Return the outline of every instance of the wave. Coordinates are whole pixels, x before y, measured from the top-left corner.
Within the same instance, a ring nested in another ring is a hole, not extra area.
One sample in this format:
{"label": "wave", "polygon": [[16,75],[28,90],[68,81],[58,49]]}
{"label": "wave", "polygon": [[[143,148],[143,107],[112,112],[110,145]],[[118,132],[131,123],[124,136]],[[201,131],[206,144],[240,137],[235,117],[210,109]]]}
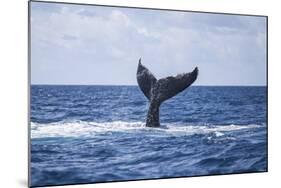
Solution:
{"label": "wave", "polygon": [[158,128],[153,128],[145,127],[145,122],[127,122],[123,121],[103,122],[70,121],[60,121],[62,122],[48,123],[39,123],[31,122],[31,138],[57,137],[89,137],[94,136],[98,134],[119,132],[132,133],[136,133],[140,132],[142,133],[153,134],[157,136],[164,136],[171,135],[175,136],[180,135],[189,135],[202,134],[204,135],[209,134],[213,134],[217,137],[223,136],[226,132],[237,131],[243,129],[249,129],[258,128],[263,125],[252,124],[246,125],[233,125],[235,124],[227,125],[194,125],[174,123],[163,124]]}

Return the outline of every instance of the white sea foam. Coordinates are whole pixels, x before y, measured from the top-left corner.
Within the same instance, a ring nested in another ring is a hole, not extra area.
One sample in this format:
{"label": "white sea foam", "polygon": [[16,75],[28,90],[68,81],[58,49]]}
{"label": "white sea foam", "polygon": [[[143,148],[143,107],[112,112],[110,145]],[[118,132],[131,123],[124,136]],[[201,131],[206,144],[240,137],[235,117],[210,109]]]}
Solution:
{"label": "white sea foam", "polygon": [[70,137],[89,136],[94,135],[98,133],[102,133],[114,131],[128,131],[132,130],[134,131],[138,129],[142,129],[145,125],[140,122],[134,122],[132,123],[119,121],[100,123],[94,122],[74,121],[72,122],[60,122],[44,124],[31,122],[31,137],[33,138],[48,137],[61,137],[66,136],[64,137],[72,136]]}
{"label": "white sea foam", "polygon": [[60,122],[43,124],[39,123],[31,123],[31,138],[56,137],[67,137],[94,136],[98,134],[113,132],[120,132],[135,133],[138,131],[144,131],[148,134],[152,134],[160,136],[167,136],[167,134],[176,135],[183,135],[204,134],[208,134],[213,133],[217,137],[223,136],[225,132],[241,130],[242,129],[248,129],[260,127],[262,125],[254,125],[256,124],[248,125],[229,125],[209,126],[201,125],[203,126],[193,125],[186,125],[170,124],[164,125],[159,128],[151,128],[145,127],[144,122],[128,122],[118,121],[101,123],[95,122],[74,121],[70,122]]}

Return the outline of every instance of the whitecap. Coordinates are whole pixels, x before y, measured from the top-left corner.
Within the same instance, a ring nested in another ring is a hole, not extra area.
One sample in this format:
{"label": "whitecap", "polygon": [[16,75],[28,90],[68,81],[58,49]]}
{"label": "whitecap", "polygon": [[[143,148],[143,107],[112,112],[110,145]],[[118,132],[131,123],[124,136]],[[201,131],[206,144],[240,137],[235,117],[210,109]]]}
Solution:
{"label": "whitecap", "polygon": [[99,134],[117,132],[135,133],[139,131],[145,134],[150,134],[162,136],[172,135],[175,136],[189,135],[200,134],[213,134],[217,137],[224,136],[224,133],[244,129],[248,129],[257,128],[262,125],[249,124],[251,125],[214,125],[210,126],[206,125],[188,125],[176,124],[170,123],[158,128],[153,128],[145,127],[145,122],[127,122],[123,121],[103,122],[97,122],[75,121],[69,121],[67,122],[43,123],[37,123],[31,122],[31,138],[56,137],[82,137],[80,136],[89,137]]}

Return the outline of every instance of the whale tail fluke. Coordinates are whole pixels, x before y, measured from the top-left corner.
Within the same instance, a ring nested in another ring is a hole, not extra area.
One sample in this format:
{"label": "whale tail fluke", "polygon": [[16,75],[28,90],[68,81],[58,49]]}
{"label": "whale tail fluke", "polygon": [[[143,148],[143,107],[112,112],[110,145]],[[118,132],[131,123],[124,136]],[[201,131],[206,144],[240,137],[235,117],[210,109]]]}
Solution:
{"label": "whale tail fluke", "polygon": [[160,103],[176,95],[188,87],[197,79],[198,73],[199,72],[197,66],[192,72],[188,73],[185,73],[179,74],[175,76],[171,76],[157,80],[153,74],[143,65],[141,63],[141,58],[139,61],[137,72],[137,81],[140,88],[149,101],[150,100],[151,100],[152,93],[154,95]]}
{"label": "whale tail fluke", "polygon": [[160,126],[159,121],[159,108],[162,102],[176,95],[191,85],[197,78],[199,72],[197,66],[192,72],[188,73],[179,74],[175,76],[171,76],[157,80],[153,75],[146,67],[141,64],[141,58],[139,61],[137,72],[137,81],[140,88],[144,94],[150,102],[150,105],[147,117],[146,126],[152,127],[156,127]]}

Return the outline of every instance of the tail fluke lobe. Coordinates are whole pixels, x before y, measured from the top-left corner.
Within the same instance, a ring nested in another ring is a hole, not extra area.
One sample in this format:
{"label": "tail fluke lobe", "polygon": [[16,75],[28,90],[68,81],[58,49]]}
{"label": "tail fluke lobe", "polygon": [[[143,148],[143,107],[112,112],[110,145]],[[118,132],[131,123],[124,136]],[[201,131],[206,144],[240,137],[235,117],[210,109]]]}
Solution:
{"label": "tail fluke lobe", "polygon": [[144,94],[148,99],[149,101],[151,98],[151,91],[153,87],[157,80],[153,75],[146,67],[141,64],[141,59],[139,59],[139,62],[137,72],[137,81],[140,88]]}
{"label": "tail fluke lobe", "polygon": [[197,66],[192,72],[188,73],[178,74],[178,75],[174,77],[172,76],[164,78],[161,79],[157,81],[157,88],[158,98],[160,102],[160,103],[176,95],[181,92],[188,87],[197,79],[198,73],[199,72]]}

